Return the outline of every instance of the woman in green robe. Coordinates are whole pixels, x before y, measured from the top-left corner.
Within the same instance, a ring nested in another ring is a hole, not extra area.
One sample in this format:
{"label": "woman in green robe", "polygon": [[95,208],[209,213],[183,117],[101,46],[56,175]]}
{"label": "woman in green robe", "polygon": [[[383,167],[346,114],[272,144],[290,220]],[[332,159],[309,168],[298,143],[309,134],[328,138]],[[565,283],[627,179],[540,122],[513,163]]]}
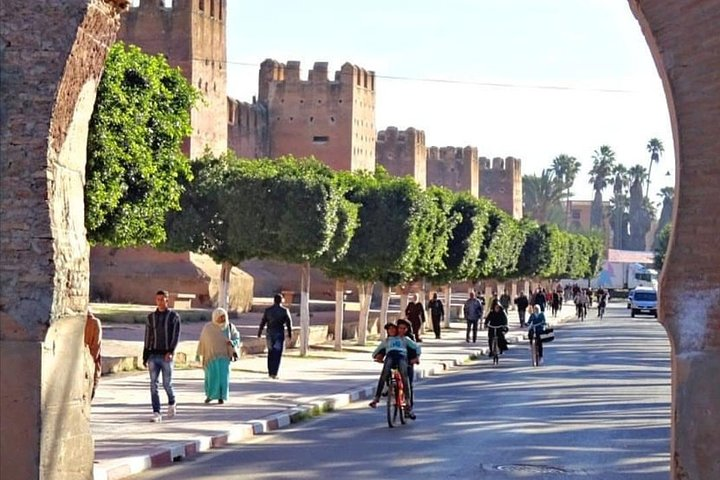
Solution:
{"label": "woman in green robe", "polygon": [[233,358],[234,352],[239,352],[240,338],[237,328],[229,322],[226,310],[218,308],[213,311],[212,320],[204,326],[199,339],[197,355],[202,362],[205,374],[204,385],[206,397],[205,403],[209,403],[213,400],[218,400],[219,405],[229,398],[230,363]]}

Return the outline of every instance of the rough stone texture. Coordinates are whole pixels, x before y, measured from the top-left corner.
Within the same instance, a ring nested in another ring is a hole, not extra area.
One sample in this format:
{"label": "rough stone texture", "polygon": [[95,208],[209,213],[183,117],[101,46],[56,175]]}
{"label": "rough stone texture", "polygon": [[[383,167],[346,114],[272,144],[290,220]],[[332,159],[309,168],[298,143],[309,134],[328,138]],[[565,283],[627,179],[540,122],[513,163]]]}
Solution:
{"label": "rough stone texture", "polygon": [[720,26],[720,0],[690,2],[677,0],[662,1],[629,0],[629,5],[639,21],[664,84],[675,141],[677,170],[672,238],[661,280],[660,299],[660,320],[669,333],[672,349],[672,387],[673,391],[671,473],[674,479],[720,479],[720,371],[720,250],[716,247],[720,226],[720,204],[717,200],[720,187]]}
{"label": "rough stone texture", "polygon": [[237,156],[244,158],[264,158],[269,157],[268,114],[265,106],[257,102],[249,103],[228,98],[228,148],[234,151]]}
{"label": "rough stone texture", "polygon": [[521,219],[523,214],[522,205],[522,185],[521,160],[511,157],[504,158],[496,157],[491,160],[482,156],[479,160],[480,167],[479,172],[480,195],[490,199],[501,209],[516,219]]}
{"label": "rough stone texture", "polygon": [[82,338],[88,287],[88,247],[85,237],[83,210],[83,190],[88,121],[95,101],[95,92],[109,45],[113,42],[119,23],[119,9],[124,2],[76,0],[37,2],[4,0],[0,12],[0,85],[0,158],[2,171],[0,181],[0,258],[0,353],[0,417],[2,424],[0,431],[0,478],[82,479],[92,477],[93,448],[87,415],[87,395],[89,391]]}
{"label": "rough stone texture", "polygon": [[468,192],[477,198],[479,194],[479,171],[477,148],[468,146],[464,148],[456,147],[428,147],[427,152],[427,184],[441,186],[457,192]]}
{"label": "rough stone texture", "polygon": [[138,46],[150,54],[162,53],[166,56],[170,65],[179,67],[187,79],[202,93],[204,102],[198,103],[191,113],[193,132],[189,142],[185,147],[185,153],[193,159],[202,155],[207,147],[216,155],[226,152],[228,142],[228,125],[221,119],[227,119],[226,31],[225,22],[226,0],[208,0],[201,2],[194,0],[173,0],[171,8],[165,8],[160,0],[142,0],[123,17],[122,27],[118,33],[118,39]]}
{"label": "rough stone texture", "polygon": [[[92,248],[90,259],[90,294],[92,299],[120,303],[152,304],[155,292],[160,289],[168,290],[171,294],[178,293],[196,294],[192,306],[210,308],[217,305],[221,266],[213,261],[209,256],[187,252],[183,253],[162,252],[148,247],[119,249],[97,246]],[[229,306],[232,311],[247,312],[252,307],[254,284],[253,278],[238,268],[233,268],[230,276]]]}
{"label": "rough stone texture", "polygon": [[270,156],[275,157],[291,154],[297,157],[314,156],[335,170],[363,170],[373,171],[375,166],[375,77],[373,72],[346,63],[335,74],[334,80],[328,80],[328,63],[316,62],[308,74],[308,80],[300,80],[300,63],[294,60],[284,64],[268,59],[261,63],[258,101],[268,109]]}
{"label": "rough stone texture", "polygon": [[427,186],[427,150],[425,144],[425,132],[411,127],[403,131],[398,131],[397,127],[390,127],[377,133],[375,161],[386,168],[391,175],[398,176],[411,176],[423,189]]}

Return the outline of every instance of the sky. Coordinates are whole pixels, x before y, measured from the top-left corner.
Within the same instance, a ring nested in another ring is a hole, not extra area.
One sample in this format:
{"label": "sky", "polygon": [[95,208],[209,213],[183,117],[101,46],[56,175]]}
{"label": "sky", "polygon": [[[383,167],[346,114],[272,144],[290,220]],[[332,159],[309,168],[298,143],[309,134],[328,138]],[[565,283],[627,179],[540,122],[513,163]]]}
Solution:
{"label": "sky", "polygon": [[[653,166],[650,198],[657,201],[656,191],[674,184],[674,148],[667,105],[662,85],[648,47],[626,0],[366,0],[359,2],[339,2],[335,0],[228,0],[227,23],[228,96],[247,102],[257,93],[259,63],[269,57],[284,63],[299,59],[303,79],[315,61],[328,62],[331,75],[347,61],[376,73],[376,126],[379,131],[389,126],[425,130],[426,146],[476,146],[481,157],[520,157],[524,174],[540,174],[560,153],[575,156],[583,165],[573,191],[575,198],[590,200],[594,194],[588,180],[594,151],[607,144],[615,151],[617,161],[629,167],[639,163],[647,168],[650,159],[645,145],[655,136],[663,142],[665,150],[658,165]],[[605,199],[612,195],[611,187],[605,191]]]}

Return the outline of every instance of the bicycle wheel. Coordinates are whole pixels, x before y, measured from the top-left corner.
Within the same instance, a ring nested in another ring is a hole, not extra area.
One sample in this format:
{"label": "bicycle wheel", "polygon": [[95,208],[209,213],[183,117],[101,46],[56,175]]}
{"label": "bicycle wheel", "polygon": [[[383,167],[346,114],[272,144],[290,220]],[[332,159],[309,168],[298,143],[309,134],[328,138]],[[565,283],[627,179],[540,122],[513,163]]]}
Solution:
{"label": "bicycle wheel", "polygon": [[388,426],[391,428],[395,427],[397,416],[397,395],[396,386],[394,381],[392,378],[388,380],[388,386],[386,402],[387,407],[386,409]]}
{"label": "bicycle wheel", "polygon": [[498,346],[498,341],[497,332],[493,338],[493,339],[491,347],[491,352],[493,360],[493,364],[496,365],[499,363]]}
{"label": "bicycle wheel", "polygon": [[[397,418],[399,418],[401,424],[406,424],[405,409],[405,401],[406,403],[404,387],[402,385],[402,379],[396,379],[396,383],[398,386],[398,392],[396,402],[395,414]],[[398,373],[398,377],[400,376]]]}

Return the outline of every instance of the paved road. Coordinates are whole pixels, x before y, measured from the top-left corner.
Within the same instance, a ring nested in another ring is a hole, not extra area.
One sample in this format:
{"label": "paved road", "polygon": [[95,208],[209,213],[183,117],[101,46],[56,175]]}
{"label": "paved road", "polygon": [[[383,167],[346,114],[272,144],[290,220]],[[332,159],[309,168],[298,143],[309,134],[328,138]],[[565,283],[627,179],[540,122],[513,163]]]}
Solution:
{"label": "paved road", "polygon": [[417,421],[398,429],[387,429],[382,410],[371,410],[362,403],[282,431],[137,476],[138,479],[214,479],[247,478],[258,479],[381,478],[405,479],[468,478],[496,479],[581,477],[606,480],[623,479],[668,479],[670,422],[669,345],[663,330],[652,318],[630,319],[622,305],[613,305],[605,320],[566,324],[559,332],[559,338],[547,348],[545,366],[533,369],[526,348],[515,347],[494,368],[485,360],[418,385]]}

